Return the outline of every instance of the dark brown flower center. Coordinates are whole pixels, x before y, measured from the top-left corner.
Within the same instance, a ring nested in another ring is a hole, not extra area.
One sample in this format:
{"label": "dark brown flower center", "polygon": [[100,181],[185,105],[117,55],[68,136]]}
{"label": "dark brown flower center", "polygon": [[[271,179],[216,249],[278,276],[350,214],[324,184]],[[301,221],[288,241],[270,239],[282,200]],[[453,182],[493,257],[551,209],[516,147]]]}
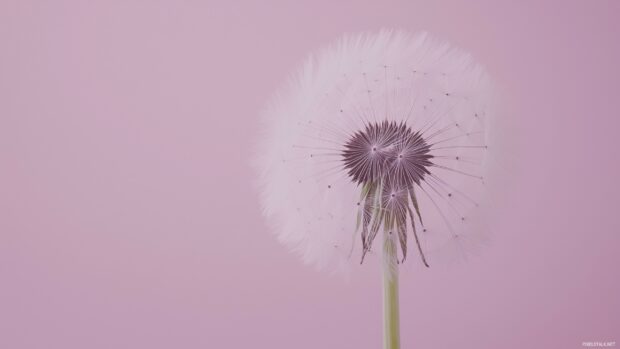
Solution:
{"label": "dark brown flower center", "polygon": [[406,188],[420,182],[429,171],[428,169],[432,164],[431,160],[430,147],[419,132],[415,132],[405,125],[393,122],[383,121],[385,122],[368,124],[364,130],[356,132],[345,145],[342,154],[345,168],[353,181],[361,184],[374,182],[382,178],[393,182],[396,186]]}
{"label": "dark brown flower center", "polygon": [[415,132],[403,123],[399,124],[392,122],[385,122],[368,124],[364,130],[356,132],[345,145],[342,154],[345,168],[353,181],[361,185],[362,192],[359,219],[361,219],[361,235],[363,246],[362,260],[371,247],[373,241],[381,227],[388,233],[397,232],[403,260],[407,257],[407,224],[409,220],[423,264],[428,266],[416,232],[415,219],[422,223],[414,186],[419,185],[430,172],[428,168],[433,165],[429,144],[425,141],[420,132]]}

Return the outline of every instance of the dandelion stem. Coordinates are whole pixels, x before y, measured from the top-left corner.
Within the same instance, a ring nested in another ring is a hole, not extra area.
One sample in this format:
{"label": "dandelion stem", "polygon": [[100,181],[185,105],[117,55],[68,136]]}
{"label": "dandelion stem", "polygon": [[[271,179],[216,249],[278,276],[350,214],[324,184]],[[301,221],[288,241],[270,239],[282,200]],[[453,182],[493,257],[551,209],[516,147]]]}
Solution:
{"label": "dandelion stem", "polygon": [[398,284],[398,279],[397,246],[395,239],[395,234],[385,234],[383,254],[383,302],[384,316],[383,320],[384,324],[384,349],[400,349],[400,343],[399,305]]}

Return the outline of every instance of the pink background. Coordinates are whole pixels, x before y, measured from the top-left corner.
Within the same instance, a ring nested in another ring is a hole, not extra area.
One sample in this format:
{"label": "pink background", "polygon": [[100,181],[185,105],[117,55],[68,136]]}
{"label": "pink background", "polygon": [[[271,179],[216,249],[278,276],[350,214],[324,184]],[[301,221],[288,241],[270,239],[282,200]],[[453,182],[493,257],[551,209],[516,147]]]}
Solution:
{"label": "pink background", "polygon": [[249,162],[256,135],[257,114],[271,94],[309,52],[347,32],[393,27],[414,31],[425,29],[470,51],[487,66],[507,97],[505,118],[516,145],[507,162],[516,170],[506,194],[511,207],[496,217],[494,243],[478,258],[454,268],[410,269],[401,276],[403,348],[580,348],[583,341],[620,341],[619,215],[618,95],[620,76],[620,1],[471,1],[333,2],[329,1],[220,3],[197,1],[0,1],[0,348],[379,348],[381,344],[381,292],[377,267],[364,265],[348,281],[307,269],[269,234],[259,212]]}

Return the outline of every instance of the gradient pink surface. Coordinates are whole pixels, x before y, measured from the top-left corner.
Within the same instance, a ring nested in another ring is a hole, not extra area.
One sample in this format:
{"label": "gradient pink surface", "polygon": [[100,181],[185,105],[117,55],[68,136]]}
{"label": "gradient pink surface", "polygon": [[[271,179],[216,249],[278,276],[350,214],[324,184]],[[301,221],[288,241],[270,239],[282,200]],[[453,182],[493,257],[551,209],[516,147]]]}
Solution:
{"label": "gradient pink surface", "polygon": [[250,163],[261,107],[307,54],[345,33],[393,27],[410,31],[425,30],[466,49],[486,65],[507,98],[507,118],[515,145],[508,162],[515,169],[505,194],[510,205],[496,217],[494,242],[477,258],[453,268],[405,269],[401,276],[402,338],[404,348],[581,348],[584,341],[620,341],[619,221],[618,86],[620,79],[619,1],[539,1],[516,2],[472,1],[332,2],[328,1],[219,3],[192,1],[3,1],[0,9],[0,348],[381,348],[381,287],[378,267],[367,264],[357,269],[348,281],[306,268],[270,235],[260,214]]}

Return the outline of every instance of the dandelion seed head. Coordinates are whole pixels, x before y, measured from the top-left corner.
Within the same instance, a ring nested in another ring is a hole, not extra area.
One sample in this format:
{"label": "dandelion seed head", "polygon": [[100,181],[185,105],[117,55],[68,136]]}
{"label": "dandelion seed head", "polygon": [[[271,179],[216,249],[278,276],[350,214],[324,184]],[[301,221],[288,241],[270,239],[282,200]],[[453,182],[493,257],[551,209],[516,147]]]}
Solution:
{"label": "dandelion seed head", "polygon": [[384,234],[396,234],[402,260],[410,253],[416,254],[425,266],[446,255],[468,254],[481,230],[480,208],[485,192],[484,177],[488,162],[489,125],[492,104],[489,79],[483,68],[474,62],[469,54],[433,39],[424,33],[415,35],[390,30],[377,33],[347,36],[309,58],[298,73],[279,91],[263,114],[264,127],[256,158],[263,212],[279,240],[313,266],[335,270],[345,270],[365,257],[376,258],[370,253],[375,237]]}

